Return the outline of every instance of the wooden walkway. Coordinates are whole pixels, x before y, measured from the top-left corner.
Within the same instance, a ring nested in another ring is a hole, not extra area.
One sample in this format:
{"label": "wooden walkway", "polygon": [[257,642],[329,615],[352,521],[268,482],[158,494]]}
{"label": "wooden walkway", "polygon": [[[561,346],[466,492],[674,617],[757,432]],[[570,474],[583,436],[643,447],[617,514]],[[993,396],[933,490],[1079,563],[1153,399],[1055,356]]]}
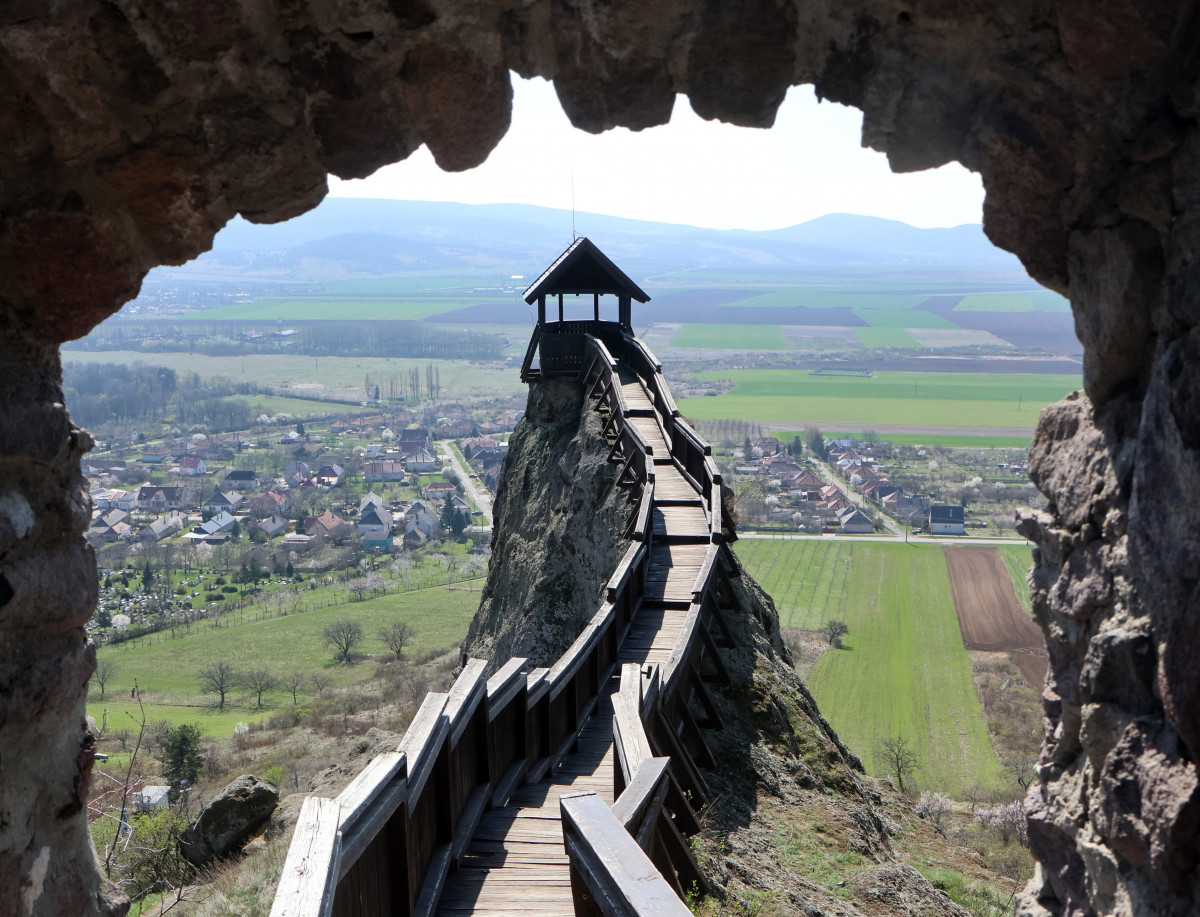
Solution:
{"label": "wooden walkway", "polygon": [[[447,917],[469,914],[502,917],[537,915],[563,917],[574,913],[567,855],[564,848],[559,801],[564,794],[594,791],[610,805],[614,798],[613,709],[611,697],[619,688],[619,678],[614,674],[574,747],[548,779],[516,789],[508,804],[485,813],[456,871],[448,877],[436,912]],[[650,399],[637,377],[622,366],[620,374],[628,410],[626,422],[635,423],[654,453],[653,541],[643,602],[623,637],[617,656],[620,663],[666,662],[679,639],[710,538],[710,525],[701,499],[674,462]]]}

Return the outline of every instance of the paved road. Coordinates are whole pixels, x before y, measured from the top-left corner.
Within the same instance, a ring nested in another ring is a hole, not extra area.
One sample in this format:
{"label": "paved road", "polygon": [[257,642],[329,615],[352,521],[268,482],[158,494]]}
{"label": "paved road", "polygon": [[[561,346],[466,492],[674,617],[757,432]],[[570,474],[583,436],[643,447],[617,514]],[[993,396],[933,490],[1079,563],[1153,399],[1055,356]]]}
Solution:
{"label": "paved road", "polygon": [[867,515],[877,517],[882,521],[885,528],[895,536],[903,536],[903,531],[897,523],[884,513],[869,504],[863,496],[849,485],[836,477],[829,466],[822,460],[814,458],[811,460],[819,475],[829,484],[834,484],[846,495],[848,500],[862,510],[873,510]]}
{"label": "paved road", "polygon": [[903,534],[889,535],[870,535],[832,534],[815,535],[784,533],[761,533],[751,530],[738,532],[738,537],[747,539],[806,540],[827,540],[896,543],[930,544],[971,545],[1031,545],[1027,540],[1019,538],[989,538],[974,536],[941,536],[911,535],[906,539]]}
{"label": "paved road", "polygon": [[470,477],[471,472],[462,462],[456,449],[452,448],[451,440],[438,441],[438,445],[443,455],[447,457],[472,501],[482,510],[488,529],[493,525],[492,504],[492,498],[485,488],[480,485],[476,479]]}

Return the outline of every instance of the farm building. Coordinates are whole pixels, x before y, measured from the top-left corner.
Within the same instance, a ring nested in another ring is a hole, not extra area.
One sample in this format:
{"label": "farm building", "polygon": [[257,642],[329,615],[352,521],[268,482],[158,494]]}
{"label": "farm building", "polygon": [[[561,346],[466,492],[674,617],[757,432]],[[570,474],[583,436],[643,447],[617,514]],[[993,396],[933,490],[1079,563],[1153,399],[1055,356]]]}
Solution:
{"label": "farm building", "polygon": [[932,504],[930,508],[929,515],[930,533],[936,535],[964,535],[964,508],[959,505]]}

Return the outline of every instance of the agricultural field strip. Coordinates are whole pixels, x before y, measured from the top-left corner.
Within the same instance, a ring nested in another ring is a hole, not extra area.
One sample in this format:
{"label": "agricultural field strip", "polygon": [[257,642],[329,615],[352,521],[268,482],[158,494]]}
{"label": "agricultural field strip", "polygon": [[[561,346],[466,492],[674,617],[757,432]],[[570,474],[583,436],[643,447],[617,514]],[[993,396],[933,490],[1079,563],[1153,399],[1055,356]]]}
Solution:
{"label": "agricultural field strip", "polygon": [[1079,377],[1063,375],[951,373],[905,373],[881,372],[870,378],[812,376],[807,370],[736,370],[696,374],[697,379],[735,382],[734,389],[716,396],[681,399],[680,409],[693,420],[741,419],[757,422],[846,423],[985,428],[1032,428],[1042,407],[1062,398],[1081,383]]}
{"label": "agricultural field strip", "polygon": [[[795,543],[766,540],[739,543],[737,550],[753,576],[763,572],[763,586],[774,595],[784,625],[816,631],[827,618],[844,619],[850,627],[846,651],[825,653],[811,672],[809,682],[824,714],[874,774],[874,750],[882,737],[905,731],[917,747],[922,764],[916,783],[955,794],[974,779],[997,787],[1001,770],[989,740],[954,611],[946,567],[939,547],[814,541]],[[782,567],[791,567],[791,579],[784,585]],[[820,596],[820,607],[811,604]]]}

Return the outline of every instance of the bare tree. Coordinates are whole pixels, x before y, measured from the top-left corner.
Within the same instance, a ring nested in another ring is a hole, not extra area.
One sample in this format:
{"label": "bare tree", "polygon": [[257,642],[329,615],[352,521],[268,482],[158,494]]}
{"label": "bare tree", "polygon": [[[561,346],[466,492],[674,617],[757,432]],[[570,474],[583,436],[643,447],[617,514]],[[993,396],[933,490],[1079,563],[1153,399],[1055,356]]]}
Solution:
{"label": "bare tree", "polygon": [[319,697],[323,697],[325,692],[333,685],[333,678],[322,672],[318,672],[311,675],[309,679]]}
{"label": "bare tree", "polygon": [[849,629],[845,622],[840,620],[830,619],[824,624],[824,633],[827,639],[828,643],[836,648],[841,648],[842,644],[842,638],[847,634]]}
{"label": "bare tree", "polygon": [[909,776],[915,771],[917,763],[917,756],[908,746],[908,741],[902,736],[884,738],[880,743],[878,753],[881,762],[886,768],[888,772],[896,777],[899,790],[904,793],[904,777]]}
{"label": "bare tree", "polygon": [[349,591],[354,595],[356,601],[362,601],[365,597],[368,587],[367,582],[361,578],[350,583],[348,587]]}
{"label": "bare tree", "polygon": [[298,692],[306,680],[306,676],[298,672],[294,672],[286,678],[284,682],[284,686],[292,695],[294,704],[298,703]]}
{"label": "bare tree", "polygon": [[348,663],[353,649],[364,639],[364,633],[360,624],[356,621],[349,619],[344,619],[330,623],[324,630],[323,635],[325,645],[334,651],[336,656]]}
{"label": "bare tree", "polygon": [[96,669],[93,675],[93,679],[100,691],[101,700],[104,698],[106,686],[116,675],[119,668],[113,659],[106,658],[98,660]]}
{"label": "bare tree", "polygon": [[218,695],[217,708],[223,711],[228,693],[233,690],[237,682],[236,672],[228,662],[221,661],[208,664],[199,674],[202,693]]}
{"label": "bare tree", "polygon": [[266,669],[252,669],[241,674],[238,681],[241,686],[256,696],[256,707],[262,709],[262,697],[265,692],[275,689],[279,684],[279,678]]}
{"label": "bare tree", "polygon": [[1027,789],[1033,778],[1035,761],[1025,756],[1020,756],[1011,762],[1010,766],[1016,781],[1023,791]]}
{"label": "bare tree", "polygon": [[403,651],[412,641],[415,637],[415,630],[406,622],[396,621],[380,629],[378,633],[379,638],[396,656],[397,661],[401,659]]}

